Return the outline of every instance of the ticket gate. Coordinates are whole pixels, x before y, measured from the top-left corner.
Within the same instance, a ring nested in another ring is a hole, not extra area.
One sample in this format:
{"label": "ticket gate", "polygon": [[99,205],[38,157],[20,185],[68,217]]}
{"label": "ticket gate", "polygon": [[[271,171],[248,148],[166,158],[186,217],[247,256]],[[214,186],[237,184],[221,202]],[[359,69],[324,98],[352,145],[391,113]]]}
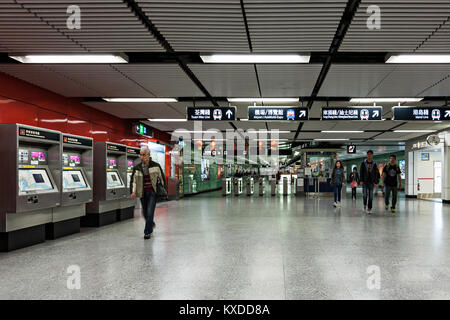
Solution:
{"label": "ticket gate", "polygon": [[35,244],[45,242],[45,224],[52,222],[52,209],[61,205],[61,132],[18,124],[0,124],[0,168],[2,168],[2,181],[0,185],[0,251],[9,251]]}
{"label": "ticket gate", "polygon": [[47,239],[53,239],[75,233],[80,232],[80,218],[86,214],[86,204],[93,200],[92,180],[93,176],[93,139],[91,138],[66,134],[62,134],[61,138],[62,154],[62,179],[61,206],[53,208],[51,223],[46,224],[46,235]]}
{"label": "ticket gate", "polygon": [[126,146],[124,145],[107,142],[94,142],[94,163],[93,180],[94,184],[93,191],[93,202],[86,204],[86,214],[81,221],[82,226],[91,227],[99,227],[104,225],[113,223],[117,221],[117,212],[120,208],[122,200],[126,199],[129,195],[129,191],[126,187]]}
{"label": "ticket gate", "polygon": [[247,195],[249,196],[253,195],[254,191],[254,179],[253,177],[249,177],[247,180],[246,191],[247,191]]}
{"label": "ticket gate", "polygon": [[265,187],[264,189],[265,182],[265,178],[260,178],[259,181],[259,195],[262,196],[265,194]]}
{"label": "ticket gate", "polygon": [[136,199],[131,199],[131,195],[130,186],[132,172],[134,166],[140,162],[139,156],[140,154],[140,148],[127,147],[126,158],[127,165],[126,176],[126,187],[128,191],[127,196],[123,199],[120,200],[120,206],[117,212],[117,220],[120,221],[133,218],[134,216],[134,208],[135,210]]}
{"label": "ticket gate", "polygon": [[288,180],[285,176],[282,181],[283,187],[283,195],[286,196],[288,195]]}
{"label": "ticket gate", "polygon": [[234,178],[234,190],[235,196],[238,196],[243,193],[243,179],[241,178]]}
{"label": "ticket gate", "polygon": [[271,180],[271,196],[275,196],[276,194],[276,180]]}
{"label": "ticket gate", "polygon": [[222,179],[222,195],[225,196],[230,195],[232,192],[232,179],[230,178],[226,178]]}

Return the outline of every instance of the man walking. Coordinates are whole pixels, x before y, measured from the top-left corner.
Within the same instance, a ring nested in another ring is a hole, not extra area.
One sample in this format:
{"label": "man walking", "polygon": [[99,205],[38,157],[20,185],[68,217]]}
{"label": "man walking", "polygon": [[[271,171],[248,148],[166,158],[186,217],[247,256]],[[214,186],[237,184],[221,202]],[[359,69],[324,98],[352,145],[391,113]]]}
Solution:
{"label": "man walking", "polygon": [[130,186],[131,198],[134,199],[137,197],[141,198],[142,209],[146,222],[144,232],[144,239],[150,239],[155,226],[154,219],[154,213],[156,205],[156,197],[157,183],[161,182],[166,190],[164,174],[159,164],[151,160],[149,148],[145,147],[140,150],[140,157],[141,163],[134,166],[131,178]]}
{"label": "man walking", "polygon": [[[391,212],[395,214],[395,205],[396,207],[398,188],[402,188],[401,179],[401,171],[399,167],[396,163],[396,155],[390,155],[390,160],[388,164],[383,168],[383,178],[382,176],[383,184],[383,189],[386,185],[385,198],[385,209],[388,210],[389,206],[389,201],[391,191],[392,193],[392,201]],[[397,184],[399,186],[397,189]]]}
{"label": "man walking", "polygon": [[373,193],[375,188],[375,191],[379,183],[380,175],[376,164],[373,160],[373,151],[368,149],[367,154],[367,159],[361,163],[360,172],[360,183],[363,188],[363,194],[364,212],[366,209],[368,214],[371,214],[372,207],[373,201]]}

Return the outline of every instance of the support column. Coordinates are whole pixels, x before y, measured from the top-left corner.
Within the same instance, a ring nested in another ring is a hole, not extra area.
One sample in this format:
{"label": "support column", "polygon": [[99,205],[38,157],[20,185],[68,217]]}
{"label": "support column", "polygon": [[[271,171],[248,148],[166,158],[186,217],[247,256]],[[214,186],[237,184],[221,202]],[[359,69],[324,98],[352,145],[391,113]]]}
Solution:
{"label": "support column", "polygon": [[450,203],[450,132],[444,132],[444,136],[443,157],[443,169],[442,190],[442,197],[443,203]]}

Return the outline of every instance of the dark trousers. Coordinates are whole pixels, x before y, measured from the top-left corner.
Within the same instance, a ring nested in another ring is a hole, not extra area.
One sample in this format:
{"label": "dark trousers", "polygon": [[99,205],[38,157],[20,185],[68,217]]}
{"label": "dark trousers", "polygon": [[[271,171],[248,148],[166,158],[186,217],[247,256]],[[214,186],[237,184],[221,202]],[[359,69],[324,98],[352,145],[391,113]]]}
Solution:
{"label": "dark trousers", "polygon": [[373,197],[374,185],[372,184],[368,184],[364,183],[363,186],[363,202],[365,207],[367,206],[370,211],[372,208]]}
{"label": "dark trousers", "polygon": [[354,198],[356,201],[356,194],[357,188],[355,187],[353,188],[352,189],[352,200]]}
{"label": "dark trousers", "polygon": [[391,186],[385,185],[386,190],[385,195],[385,205],[387,206],[389,205],[389,201],[391,190],[392,192],[392,208],[395,208],[397,200],[398,189],[397,186]]}
{"label": "dark trousers", "polygon": [[144,232],[144,234],[151,234],[153,231],[154,213],[156,205],[156,194],[153,190],[149,192],[144,192],[144,194],[142,198],[141,199],[142,208],[144,217],[145,217],[146,222]]}
{"label": "dark trousers", "polygon": [[334,202],[340,202],[341,200],[342,183],[335,183],[333,187],[334,195]]}

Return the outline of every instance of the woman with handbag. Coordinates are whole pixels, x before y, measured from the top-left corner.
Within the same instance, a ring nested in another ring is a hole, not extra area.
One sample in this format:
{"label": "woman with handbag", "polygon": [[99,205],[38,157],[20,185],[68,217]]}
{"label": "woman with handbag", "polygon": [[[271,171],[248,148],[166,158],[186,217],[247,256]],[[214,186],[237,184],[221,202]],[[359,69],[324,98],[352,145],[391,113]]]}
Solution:
{"label": "woman with handbag", "polygon": [[344,176],[344,172],[341,160],[337,160],[334,168],[332,172],[332,176],[331,183],[333,185],[334,197],[334,205],[335,207],[340,206],[341,202],[341,194],[342,188],[345,183]]}
{"label": "woman with handbag", "polygon": [[154,213],[157,200],[163,198],[167,198],[166,188],[163,170],[162,169],[159,164],[151,160],[149,148],[142,148],[140,151],[140,161],[142,162],[133,167],[130,185],[131,198],[134,199],[136,197],[140,198],[143,212],[146,222],[144,232],[144,239],[150,239],[155,226],[154,219]]}
{"label": "woman with handbag", "polygon": [[356,200],[356,195],[357,187],[359,183],[359,175],[355,166],[353,169],[353,170],[349,176],[348,182],[350,183],[350,186],[352,190],[352,199]]}

